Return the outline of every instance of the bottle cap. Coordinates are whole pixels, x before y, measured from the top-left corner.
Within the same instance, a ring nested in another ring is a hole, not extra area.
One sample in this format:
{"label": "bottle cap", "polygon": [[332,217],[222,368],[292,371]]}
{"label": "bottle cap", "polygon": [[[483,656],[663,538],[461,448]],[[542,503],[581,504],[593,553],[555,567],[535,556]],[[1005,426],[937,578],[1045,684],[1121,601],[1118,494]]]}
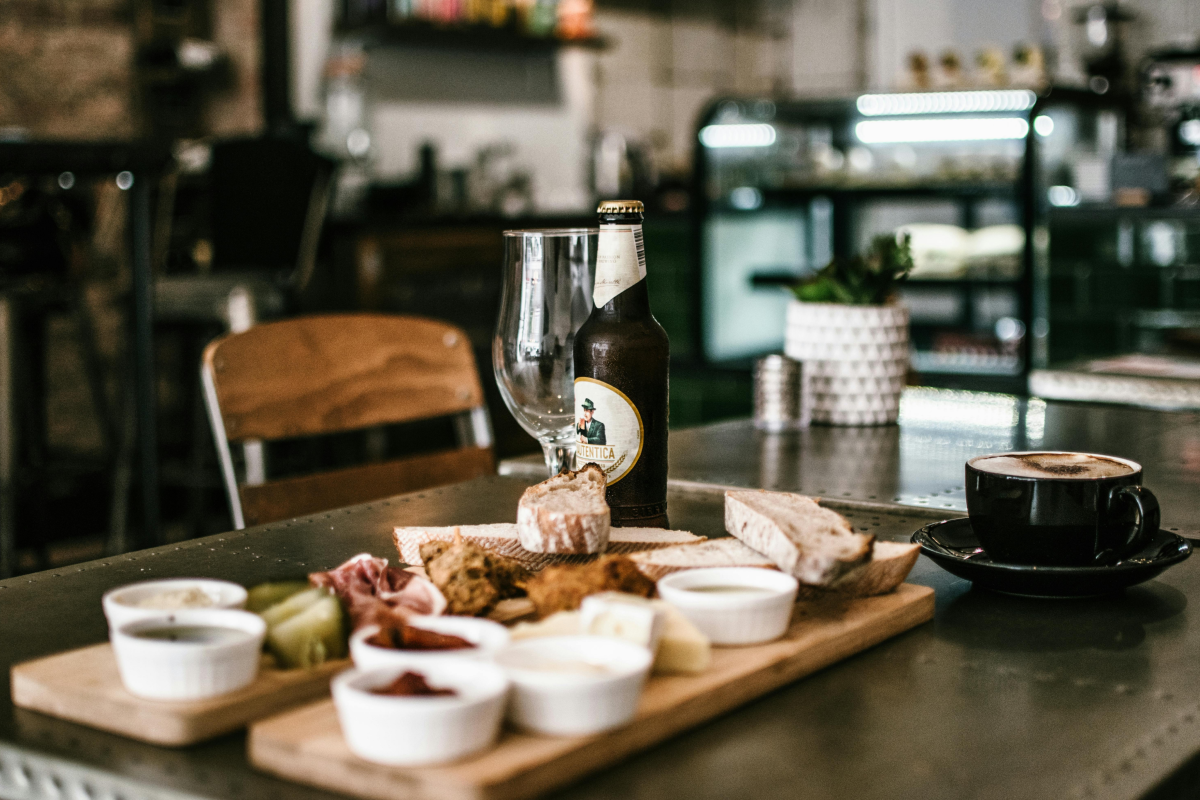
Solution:
{"label": "bottle cap", "polygon": [[644,206],[641,201],[633,200],[614,200],[601,202],[597,210],[597,214],[611,214],[644,213]]}

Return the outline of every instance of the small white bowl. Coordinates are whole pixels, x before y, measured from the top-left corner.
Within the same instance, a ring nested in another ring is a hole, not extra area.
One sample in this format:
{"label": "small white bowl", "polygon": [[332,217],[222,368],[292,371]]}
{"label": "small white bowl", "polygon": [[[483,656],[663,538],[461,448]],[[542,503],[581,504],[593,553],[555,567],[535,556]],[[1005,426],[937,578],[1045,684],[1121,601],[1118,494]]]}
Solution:
{"label": "small white bowl", "polygon": [[[560,636],[522,640],[511,644],[496,656],[496,663],[504,669],[513,685],[513,696],[509,709],[509,720],[518,727],[535,732],[556,735],[583,735],[596,733],[624,725],[634,717],[642,690],[654,658],[647,648],[614,638],[599,636]],[[584,663],[601,669],[581,672],[551,667],[556,662],[561,664]],[[536,664],[551,666],[537,669]]]}
{"label": "small white bowl", "polygon": [[[745,567],[686,569],[666,576],[656,582],[660,597],[678,609],[715,645],[747,645],[767,642],[779,638],[787,631],[798,590],[798,580],[780,571]],[[756,590],[753,594],[725,593],[709,593],[695,590],[703,587],[741,587]]]}
{"label": "small white bowl", "polygon": [[[244,608],[247,598],[247,590],[238,584],[221,580],[194,578],[171,579],[147,581],[121,586],[109,591],[103,595],[102,606],[109,624],[110,632],[129,622],[157,617],[183,610],[234,609]],[[137,603],[161,592],[184,590],[192,588],[199,589],[213,601],[211,606],[200,609],[156,609],[138,607]]]}
{"label": "small white bowl", "polygon": [[389,667],[419,667],[429,663],[464,659],[489,660],[509,642],[509,633],[504,626],[489,620],[470,617],[438,616],[418,616],[409,619],[410,625],[444,634],[458,636],[472,643],[475,647],[468,649],[432,651],[408,650],[381,647],[367,643],[366,639],[378,632],[379,626],[366,626],[353,634],[350,639],[350,653],[356,667],[365,670]]}
{"label": "small white bowl", "polygon": [[[123,685],[131,694],[148,699],[163,700],[197,700],[231,692],[250,684],[257,675],[267,625],[258,615],[240,610],[202,609],[162,613],[159,617],[126,623],[112,632],[111,639]],[[227,641],[215,642],[176,641],[146,638],[137,634],[161,628],[186,628],[195,626],[224,628],[234,631]]]}
{"label": "small white bowl", "polygon": [[[354,669],[342,673],[332,680],[332,693],[342,731],[349,749],[363,759],[380,764],[410,766],[452,761],[487,748],[496,740],[502,722],[510,684],[502,670],[493,664],[478,660],[460,659],[453,661],[430,662],[419,667],[393,667],[369,670]],[[454,689],[458,696],[398,697],[372,694],[370,689],[384,687],[408,670],[420,673],[432,687]]]}

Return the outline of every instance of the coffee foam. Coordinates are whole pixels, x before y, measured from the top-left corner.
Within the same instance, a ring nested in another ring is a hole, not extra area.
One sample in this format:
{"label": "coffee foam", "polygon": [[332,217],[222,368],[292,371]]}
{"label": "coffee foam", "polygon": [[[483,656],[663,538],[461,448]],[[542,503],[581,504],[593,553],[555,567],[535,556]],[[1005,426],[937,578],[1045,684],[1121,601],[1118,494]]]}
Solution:
{"label": "coffee foam", "polygon": [[1130,465],[1116,460],[1094,455],[1070,453],[1030,453],[1013,455],[1001,455],[979,459],[971,462],[971,466],[983,472],[1029,478],[1083,479],[1096,479],[1127,475],[1136,471]]}

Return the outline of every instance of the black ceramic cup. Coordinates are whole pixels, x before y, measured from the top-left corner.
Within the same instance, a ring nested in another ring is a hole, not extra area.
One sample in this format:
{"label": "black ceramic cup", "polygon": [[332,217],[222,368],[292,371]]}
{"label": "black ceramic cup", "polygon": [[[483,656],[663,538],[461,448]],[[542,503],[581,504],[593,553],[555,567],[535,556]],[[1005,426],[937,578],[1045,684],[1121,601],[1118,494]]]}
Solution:
{"label": "black ceramic cup", "polygon": [[[969,519],[981,545],[992,559],[1003,562],[1052,566],[1079,566],[1111,564],[1142,549],[1159,528],[1160,512],[1156,497],[1142,485],[1142,465],[1127,459],[1091,454],[1040,451],[979,456],[966,462],[966,494]],[[988,459],[1002,459],[990,461],[986,469],[977,466]]]}

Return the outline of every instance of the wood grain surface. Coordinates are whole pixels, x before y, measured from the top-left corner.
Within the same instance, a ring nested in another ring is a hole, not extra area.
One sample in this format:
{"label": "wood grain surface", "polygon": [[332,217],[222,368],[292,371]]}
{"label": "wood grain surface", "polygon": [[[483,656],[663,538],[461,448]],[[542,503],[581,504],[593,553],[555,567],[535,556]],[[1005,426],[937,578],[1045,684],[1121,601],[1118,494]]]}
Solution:
{"label": "wood grain surface", "polygon": [[328,694],[330,677],[349,666],[348,659],[330,662],[312,670],[282,670],[274,668],[267,657],[254,683],[238,691],[200,701],[160,701],[141,699],[128,693],[121,682],[111,644],[104,643],[14,665],[10,673],[13,705],[153,744],[177,747],[197,743],[246,726],[249,722]]}
{"label": "wood grain surface", "polygon": [[390,496],[463,481],[494,473],[495,468],[492,448],[467,447],[378,463],[374,463],[316,474],[270,481],[264,484],[239,486],[246,525],[255,525],[309,514],[323,510],[356,504]]}
{"label": "wood grain surface", "polygon": [[471,345],[465,333],[453,325],[413,316],[351,314],[313,316],[268,323],[213,341],[204,352],[204,364],[211,369],[228,438],[233,443],[255,438],[267,440],[322,434],[441,416],[470,410],[484,403]]}
{"label": "wood grain surface", "polygon": [[711,669],[696,676],[662,676],[652,678],[643,694],[635,721],[621,729],[589,737],[549,737],[504,730],[496,747],[478,756],[447,765],[418,768],[396,768],[369,763],[354,756],[343,741],[332,700],[320,701],[251,725],[248,756],[255,767],[283,778],[373,800],[520,800],[557,788],[823,668],[933,618],[934,592],[927,587],[904,584],[892,593],[872,598],[799,602],[788,633],[780,640],[757,646],[714,649]]}

